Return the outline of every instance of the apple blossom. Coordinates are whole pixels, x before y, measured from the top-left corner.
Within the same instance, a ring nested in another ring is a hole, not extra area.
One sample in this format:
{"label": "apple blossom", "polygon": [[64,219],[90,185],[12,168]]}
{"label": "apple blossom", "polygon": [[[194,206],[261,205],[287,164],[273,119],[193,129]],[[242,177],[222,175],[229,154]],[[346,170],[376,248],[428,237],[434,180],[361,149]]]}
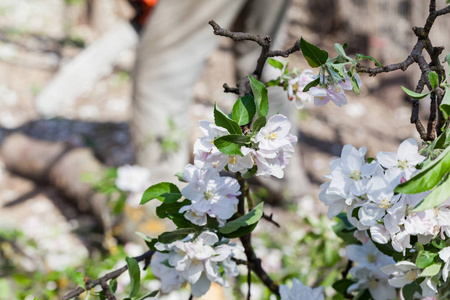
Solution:
{"label": "apple blossom", "polygon": [[219,264],[223,265],[226,276],[237,276],[237,267],[235,262],[231,260],[234,249],[241,249],[233,244],[225,244],[226,240],[220,243],[216,234],[211,232],[205,231],[193,240],[190,240],[176,241],[170,244],[155,243],[155,248],[159,251],[168,251],[168,253],[157,252],[157,262],[152,261],[152,266],[157,268],[155,275],[161,280],[162,291],[169,291],[180,282],[188,282],[191,287],[191,292],[194,297],[199,297],[205,294],[208,290],[212,281],[216,282],[224,286],[228,286],[227,282],[221,275],[219,271]]}
{"label": "apple blossom", "polygon": [[382,152],[378,153],[376,157],[379,162],[383,167],[388,169],[392,169],[396,171],[398,175],[403,175],[407,180],[411,178],[411,176],[415,169],[415,166],[423,161],[426,158],[418,153],[418,147],[417,143],[414,139],[410,138],[401,143],[396,153],[390,152]]}
{"label": "apple blossom", "polygon": [[279,289],[281,300],[301,300],[305,299],[312,300],[323,300],[324,298],[323,291],[323,287],[311,288],[305,285],[300,281],[294,277],[292,286],[290,290],[287,285],[281,285]]}
{"label": "apple blossom", "polygon": [[288,85],[287,90],[289,100],[294,102],[294,105],[299,109],[303,108],[305,102],[310,102],[313,100],[313,96],[308,92],[303,92],[304,87],[313,80],[315,79],[312,70],[306,68],[303,72],[296,77],[288,81]]}

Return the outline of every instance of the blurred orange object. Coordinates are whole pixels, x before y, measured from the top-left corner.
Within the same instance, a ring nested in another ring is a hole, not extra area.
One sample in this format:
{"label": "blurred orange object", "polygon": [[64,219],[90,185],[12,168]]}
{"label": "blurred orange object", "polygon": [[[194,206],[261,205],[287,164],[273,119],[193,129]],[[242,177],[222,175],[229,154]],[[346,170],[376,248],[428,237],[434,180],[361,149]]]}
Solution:
{"label": "blurred orange object", "polygon": [[141,28],[144,26],[148,19],[148,17],[153,9],[156,5],[158,1],[159,0],[128,0],[132,5],[136,11],[136,16],[134,20],[136,21],[138,26]]}

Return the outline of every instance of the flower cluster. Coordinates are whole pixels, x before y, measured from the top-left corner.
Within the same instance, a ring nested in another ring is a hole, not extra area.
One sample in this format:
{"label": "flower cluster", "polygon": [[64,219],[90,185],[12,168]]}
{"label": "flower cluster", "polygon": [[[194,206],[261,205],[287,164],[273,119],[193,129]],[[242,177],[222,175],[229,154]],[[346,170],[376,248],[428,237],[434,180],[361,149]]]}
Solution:
{"label": "flower cluster", "polygon": [[[303,108],[304,104],[313,100],[315,105],[322,106],[331,101],[339,107],[347,104],[347,101],[344,90],[350,90],[354,89],[352,85],[350,77],[345,70],[344,75],[339,82],[335,82],[331,76],[327,76],[321,75],[316,77],[310,69],[305,69],[303,72],[288,81],[287,90],[289,100],[294,102],[295,106],[299,109]],[[316,86],[311,87],[307,92],[303,92],[303,89],[310,83],[318,77],[320,78],[320,84]],[[358,87],[361,87],[362,82],[358,74],[353,74],[354,78]]]}
{"label": "flower cluster", "polygon": [[[436,208],[418,212],[412,211],[425,197],[429,192],[414,194],[397,194],[393,191],[400,183],[408,180],[417,172],[416,165],[422,162],[425,158],[418,153],[418,146],[414,139],[406,139],[399,147],[397,153],[380,152],[376,155],[376,159],[366,161],[364,157],[366,152],[364,147],[358,150],[352,146],[348,145],[344,146],[341,157],[333,160],[330,164],[331,174],[324,176],[330,180],[321,186],[322,190],[319,196],[320,200],[329,206],[328,215],[330,219],[345,209],[347,213],[347,219],[355,228],[355,237],[365,245],[347,247],[347,255],[352,260],[358,262],[358,267],[353,269],[352,275],[360,281],[349,288],[358,289],[365,287],[370,287],[371,280],[376,279],[379,285],[383,286],[383,293],[374,291],[371,295],[378,294],[377,299],[395,299],[395,293],[386,286],[386,279],[391,287],[400,288],[414,281],[420,277],[424,278],[420,283],[422,297],[433,297],[437,292],[436,280],[442,275],[443,280],[447,280],[448,272],[449,251],[446,247],[439,252],[439,256],[445,265],[441,273],[426,276],[429,272],[422,273],[424,268],[409,260],[415,261],[421,254],[421,249],[416,247],[416,241],[421,245],[430,245],[437,240],[446,239],[445,235],[449,236],[450,216],[450,201],[448,200]],[[392,249],[392,254],[397,253],[403,257],[404,261],[388,264],[386,257],[379,255],[369,238],[376,244],[386,245]],[[370,269],[360,258],[365,256],[357,253],[367,252],[375,263],[377,257],[382,257],[378,264],[372,264]]]}
{"label": "flower cluster", "polygon": [[158,251],[165,251],[163,252],[156,252],[152,259],[151,264],[153,274],[161,279],[162,283],[162,293],[168,293],[179,288],[186,282],[190,284],[191,292],[194,297],[199,297],[205,294],[209,289],[211,282],[215,282],[223,286],[228,286],[227,282],[221,275],[220,268],[222,268],[226,276],[230,277],[234,277],[238,275],[237,264],[231,259],[234,251],[240,247],[234,244],[230,244],[225,240],[219,241],[217,234],[206,231],[194,239],[190,236],[182,241],[177,241],[170,244],[157,243],[155,246]]}
{"label": "flower cluster", "polygon": [[[181,179],[187,183],[180,193],[185,199],[177,213],[192,223],[196,233],[195,237],[190,235],[185,239],[166,244],[159,243],[154,244],[157,251],[151,261],[153,274],[161,279],[162,292],[167,293],[179,288],[186,282],[190,284],[192,293],[196,298],[206,293],[212,281],[224,286],[228,285],[218,269],[223,270],[226,276],[237,276],[237,270],[235,262],[231,260],[234,250],[239,248],[223,239],[219,241],[219,237],[214,231],[222,228],[234,214],[239,201],[237,197],[241,195],[241,187],[237,179],[227,176],[221,176],[220,172],[224,169],[231,172],[250,173],[254,175],[284,177],[283,169],[287,166],[294,151],[294,146],[298,138],[289,133],[291,125],[285,116],[275,115],[267,120],[266,124],[247,138],[246,146],[240,146],[240,155],[226,155],[216,147],[215,142],[218,138],[229,135],[229,130],[207,121],[200,121],[200,128],[205,135],[197,139],[194,145],[194,164],[187,164]],[[209,228],[209,219],[218,220],[218,227]]]}

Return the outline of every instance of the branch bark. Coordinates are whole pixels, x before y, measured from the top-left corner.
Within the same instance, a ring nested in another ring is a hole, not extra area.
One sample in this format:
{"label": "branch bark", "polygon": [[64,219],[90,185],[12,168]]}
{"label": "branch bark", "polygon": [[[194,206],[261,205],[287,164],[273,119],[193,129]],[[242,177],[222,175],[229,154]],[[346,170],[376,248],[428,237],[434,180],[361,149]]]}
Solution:
{"label": "branch bark", "polygon": [[[68,300],[80,295],[86,290],[89,290],[98,285],[101,285],[104,290],[108,294],[105,289],[107,287],[109,292],[109,286],[107,285],[107,281],[114,279],[118,277],[128,269],[127,265],[122,267],[105,275],[102,277],[93,281],[90,281],[85,285],[85,289],[79,287],[71,292],[65,295],[62,299],[64,300]],[[155,251],[149,250],[141,255],[133,258],[138,262],[145,261],[146,263],[143,268],[144,271],[147,267]],[[116,299],[113,295],[111,296],[115,298],[107,298],[110,299]]]}

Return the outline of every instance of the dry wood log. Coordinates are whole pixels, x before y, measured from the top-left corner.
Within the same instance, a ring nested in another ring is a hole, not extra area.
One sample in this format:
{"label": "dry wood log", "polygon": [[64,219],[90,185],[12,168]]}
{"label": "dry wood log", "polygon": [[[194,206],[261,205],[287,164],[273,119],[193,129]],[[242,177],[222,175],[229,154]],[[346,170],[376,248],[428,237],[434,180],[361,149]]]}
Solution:
{"label": "dry wood log", "polygon": [[101,179],[106,169],[95,157],[90,149],[82,147],[74,147],[62,142],[47,142],[34,139],[20,133],[14,133],[5,139],[0,150],[0,155],[7,169],[22,176],[32,179],[42,184],[48,184],[54,186],[65,194],[67,198],[74,202],[81,211],[91,213],[105,230],[111,230],[121,241],[139,241],[138,237],[134,233],[138,224],[126,217],[116,220],[111,220],[108,205],[108,200],[106,196],[94,190],[91,183],[82,180],[83,174],[89,174],[95,179]]}

